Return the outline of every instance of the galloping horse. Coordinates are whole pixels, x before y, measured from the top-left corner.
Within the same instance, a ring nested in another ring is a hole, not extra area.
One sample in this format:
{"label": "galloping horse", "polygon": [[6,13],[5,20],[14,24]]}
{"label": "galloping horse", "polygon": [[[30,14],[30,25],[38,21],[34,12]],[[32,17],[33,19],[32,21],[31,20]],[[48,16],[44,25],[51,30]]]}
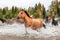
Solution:
{"label": "galloping horse", "polygon": [[0,20],[2,23],[7,22],[5,19],[0,18]]}
{"label": "galloping horse", "polygon": [[55,17],[52,17],[52,25],[53,25],[57,26],[58,25],[58,21],[53,18]]}
{"label": "galloping horse", "polygon": [[46,19],[45,23],[50,23],[51,21],[51,24],[55,26],[58,25],[58,21],[54,19],[56,18],[49,16],[47,16]]}
{"label": "galloping horse", "polygon": [[13,21],[4,19],[2,18],[0,18],[0,20],[2,23],[11,24],[13,23]]}
{"label": "galloping horse", "polygon": [[28,27],[32,28],[33,30],[37,30],[37,29],[42,27],[46,28],[44,23],[43,23],[42,19],[37,19],[31,18],[27,12],[28,11],[22,10],[21,10],[18,15],[18,19],[23,19],[25,24],[25,28]]}

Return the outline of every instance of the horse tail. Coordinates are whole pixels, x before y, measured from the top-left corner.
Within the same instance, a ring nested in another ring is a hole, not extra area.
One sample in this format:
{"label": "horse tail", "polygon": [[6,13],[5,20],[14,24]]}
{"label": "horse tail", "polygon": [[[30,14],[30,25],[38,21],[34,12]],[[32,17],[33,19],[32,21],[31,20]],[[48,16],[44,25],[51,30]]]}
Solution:
{"label": "horse tail", "polygon": [[43,25],[43,26],[46,30],[46,25],[44,24]]}

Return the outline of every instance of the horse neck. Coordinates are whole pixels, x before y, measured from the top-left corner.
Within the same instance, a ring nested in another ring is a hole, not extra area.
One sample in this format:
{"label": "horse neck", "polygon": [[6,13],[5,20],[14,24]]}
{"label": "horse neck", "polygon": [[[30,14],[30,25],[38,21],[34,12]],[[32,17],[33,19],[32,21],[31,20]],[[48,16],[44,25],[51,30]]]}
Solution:
{"label": "horse neck", "polygon": [[27,16],[24,18],[25,22],[28,22],[32,20],[30,17]]}

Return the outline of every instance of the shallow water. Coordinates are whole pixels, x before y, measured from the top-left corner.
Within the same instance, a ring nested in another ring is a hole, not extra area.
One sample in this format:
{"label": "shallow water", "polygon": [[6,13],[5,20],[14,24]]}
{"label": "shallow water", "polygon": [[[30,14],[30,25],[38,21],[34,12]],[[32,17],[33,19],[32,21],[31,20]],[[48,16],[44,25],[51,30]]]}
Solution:
{"label": "shallow water", "polygon": [[[38,29],[39,32],[36,31],[31,29],[32,28],[27,28],[27,32],[29,33],[26,35],[31,37],[32,36],[33,36],[37,38],[38,37],[43,37],[47,38],[53,36],[60,36],[60,24],[57,26],[52,26],[50,22],[49,24],[46,24],[46,29],[43,28],[43,27],[40,29]],[[10,25],[11,24],[2,23],[0,20],[0,35],[5,35],[6,34],[10,35],[23,36],[27,36],[24,34],[26,34],[25,28],[24,24],[16,23],[16,22]]]}

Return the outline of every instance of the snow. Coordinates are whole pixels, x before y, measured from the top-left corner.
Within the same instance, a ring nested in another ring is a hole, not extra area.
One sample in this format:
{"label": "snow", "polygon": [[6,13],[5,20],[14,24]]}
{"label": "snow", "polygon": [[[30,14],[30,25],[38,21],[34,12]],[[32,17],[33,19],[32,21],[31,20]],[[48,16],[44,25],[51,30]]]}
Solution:
{"label": "snow", "polygon": [[[45,37],[48,38],[46,37],[56,36],[60,36],[59,33],[60,35],[60,24],[57,26],[52,26],[50,22],[49,24],[46,24],[46,29],[43,28],[43,27],[39,29],[38,28],[38,32],[35,30],[30,29],[32,28],[27,28],[27,31],[29,36],[41,37]],[[4,34],[12,35],[21,36],[22,34],[22,36],[26,34],[26,32],[24,24],[22,24],[16,23],[16,22],[10,25],[11,24],[7,24],[3,23],[0,21],[0,35],[6,35]]]}

